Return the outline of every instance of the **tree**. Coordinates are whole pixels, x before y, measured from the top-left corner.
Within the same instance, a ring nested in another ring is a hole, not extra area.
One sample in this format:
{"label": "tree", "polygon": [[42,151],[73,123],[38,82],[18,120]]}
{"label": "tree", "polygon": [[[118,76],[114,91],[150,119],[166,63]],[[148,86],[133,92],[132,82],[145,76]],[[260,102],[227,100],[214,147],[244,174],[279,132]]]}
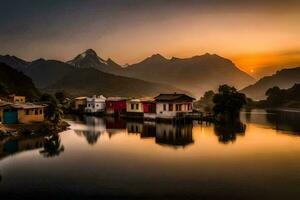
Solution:
{"label": "tree", "polygon": [[0,85],[0,96],[5,96],[9,94],[8,89],[5,85],[1,84]]}
{"label": "tree", "polygon": [[47,119],[55,124],[58,124],[61,120],[63,116],[63,111],[62,106],[58,103],[57,99],[52,96],[53,95],[47,94],[43,94],[40,99],[40,101],[47,103],[47,105],[48,105],[46,109],[45,114],[46,119]]}
{"label": "tree", "polygon": [[62,104],[66,98],[66,93],[62,91],[61,92],[57,92],[55,93],[55,97],[59,102],[60,103]]}
{"label": "tree", "polygon": [[228,86],[229,85],[221,85],[220,87],[219,85],[218,93],[214,95],[213,101],[215,105],[214,104],[213,110],[215,115],[218,119],[223,120],[234,120],[239,118],[239,114],[241,109],[246,103],[246,97],[244,94],[240,93],[236,90],[236,88]]}
{"label": "tree", "polygon": [[212,112],[214,105],[213,98],[215,94],[212,90],[208,90],[210,91],[205,92],[203,96],[204,97],[201,97],[199,101],[195,102],[195,107],[201,109],[206,112]]}

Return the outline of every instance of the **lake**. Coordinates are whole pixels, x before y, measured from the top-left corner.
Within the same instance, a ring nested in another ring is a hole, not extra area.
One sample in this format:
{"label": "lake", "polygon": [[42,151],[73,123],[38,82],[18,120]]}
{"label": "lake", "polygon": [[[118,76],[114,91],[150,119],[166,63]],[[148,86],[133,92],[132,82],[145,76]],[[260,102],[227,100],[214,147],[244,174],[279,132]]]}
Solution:
{"label": "lake", "polygon": [[1,199],[49,198],[74,199],[199,199],[300,199],[300,113],[292,112],[267,113],[262,110],[254,110],[250,112],[241,112],[241,122],[233,126],[216,126],[195,121],[193,124],[175,125],[163,123],[127,121],[111,117],[104,118],[88,116],[80,118],[73,116],[67,117],[66,121],[71,125],[70,129],[55,136],[44,137],[38,136],[23,137],[16,140],[2,140],[0,145],[1,149],[0,158],[0,172],[1,176],[0,187]]}

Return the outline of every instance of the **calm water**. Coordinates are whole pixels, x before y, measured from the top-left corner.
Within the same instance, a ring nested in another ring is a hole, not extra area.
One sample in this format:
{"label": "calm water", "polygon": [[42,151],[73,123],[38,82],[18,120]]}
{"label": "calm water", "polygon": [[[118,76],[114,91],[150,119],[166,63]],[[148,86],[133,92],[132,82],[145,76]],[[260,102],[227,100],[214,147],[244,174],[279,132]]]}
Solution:
{"label": "calm water", "polygon": [[82,118],[71,117],[66,120],[71,124],[70,130],[60,133],[58,137],[42,137],[34,136],[10,140],[1,140],[0,167],[1,180],[0,185],[1,199],[8,198],[50,198],[56,196],[67,199],[83,198],[110,199],[114,198],[127,199],[264,199],[300,199],[300,113],[287,113],[267,114],[263,111],[257,110],[250,113],[242,113],[242,119],[244,123],[231,126],[216,127],[212,125],[196,123],[183,126],[174,126],[170,124],[161,124],[132,122],[111,118],[86,117]]}

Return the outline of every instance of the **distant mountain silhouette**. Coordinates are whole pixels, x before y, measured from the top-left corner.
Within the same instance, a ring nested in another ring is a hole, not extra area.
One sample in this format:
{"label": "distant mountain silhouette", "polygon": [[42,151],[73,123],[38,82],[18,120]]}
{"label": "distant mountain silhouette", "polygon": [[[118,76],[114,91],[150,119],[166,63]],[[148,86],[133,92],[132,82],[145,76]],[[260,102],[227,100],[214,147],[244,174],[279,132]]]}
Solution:
{"label": "distant mountain silhouette", "polygon": [[128,66],[124,68],[114,62],[110,59],[106,61],[98,56],[95,51],[91,50],[91,49],[77,56],[73,60],[68,62],[75,66],[83,68],[87,68],[91,67],[108,73],[135,78],[148,81],[168,84],[182,89],[188,91],[197,96],[201,95],[206,91],[210,89],[216,89],[221,84],[225,84],[233,85],[238,88],[242,88],[256,81],[252,77],[238,69],[231,61],[214,54],[207,54],[200,56],[195,56],[191,58],[182,59],[178,58],[167,59],[159,54],[155,54],[138,63]]}
{"label": "distant mountain silhouette", "polygon": [[206,90],[216,89],[221,84],[228,84],[240,88],[244,87],[254,82],[253,78],[240,70],[229,60],[214,54],[206,54],[185,59],[175,58],[167,59],[160,55],[156,54],[146,59],[139,63],[130,66],[126,68],[125,75],[141,79],[155,82],[166,83],[173,85],[176,87],[189,91],[197,96],[201,96]]}
{"label": "distant mountain silhouette", "polygon": [[[150,84],[157,83],[173,86],[170,89],[178,88],[183,91],[187,91],[195,97],[200,97],[206,90],[216,89],[221,84],[227,84],[232,85],[239,89],[244,87],[254,82],[253,78],[244,72],[240,70],[229,60],[214,54],[206,54],[185,59],[175,58],[168,59],[158,54],[153,55],[138,63],[122,67],[111,59],[106,60],[98,56],[94,50],[89,49],[78,55],[73,59],[65,63],[60,61],[39,59],[32,62],[28,62],[11,56],[5,59],[8,62],[13,62],[15,67],[31,77],[38,88],[44,88],[53,86],[65,76],[77,69],[93,68],[105,73],[113,74],[118,76],[111,76],[112,79],[120,76],[134,78],[135,83],[139,79],[145,81]],[[78,69],[73,75],[79,71]],[[162,86],[157,84],[155,86]],[[110,86],[103,86],[108,88]]]}
{"label": "distant mountain silhouette", "polygon": [[67,74],[72,72],[71,71],[75,68],[74,67],[63,62],[58,61],[54,60],[49,60],[39,59],[37,60],[32,62],[30,66],[24,71],[25,74],[32,78],[34,82],[38,88],[44,88],[54,84],[55,83],[61,79]]}
{"label": "distant mountain silhouette", "polygon": [[125,96],[129,97],[138,96],[153,96],[163,92],[171,93],[183,91],[166,85],[144,81],[132,78],[130,78],[109,74],[93,68],[74,68],[71,72],[66,74],[63,78],[47,88],[49,91],[62,90],[66,91],[72,95],[85,95],[102,94],[106,96]]}
{"label": "distant mountain silhouette", "polygon": [[0,62],[3,63],[4,63],[13,68],[19,70],[17,71],[22,71],[26,70],[26,69],[30,64],[30,62],[28,62],[19,58],[18,58],[14,56],[6,55],[4,56],[0,55]]}
{"label": "distant mountain silhouette", "polygon": [[0,83],[1,87],[5,89],[8,95],[9,94],[24,95],[28,98],[31,99],[35,99],[39,96],[39,92],[34,85],[31,79],[25,75],[21,72],[11,67],[4,63],[0,63]]}
{"label": "distant mountain silhouette", "polygon": [[262,78],[254,84],[247,87],[241,90],[241,92],[245,93],[247,96],[256,100],[261,100],[266,98],[265,92],[270,88],[277,86],[282,89],[286,89],[291,87],[296,83],[300,83],[300,67],[296,67],[298,68],[285,69],[278,71],[274,74],[271,76],[267,76]]}

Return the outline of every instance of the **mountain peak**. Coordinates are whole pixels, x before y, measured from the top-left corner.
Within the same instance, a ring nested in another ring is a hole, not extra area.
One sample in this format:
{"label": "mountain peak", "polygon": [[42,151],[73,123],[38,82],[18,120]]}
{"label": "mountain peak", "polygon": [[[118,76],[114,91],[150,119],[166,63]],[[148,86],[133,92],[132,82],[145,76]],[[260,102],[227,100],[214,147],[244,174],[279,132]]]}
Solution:
{"label": "mountain peak", "polygon": [[84,52],[87,56],[88,55],[98,56],[96,52],[92,49],[88,49]]}

